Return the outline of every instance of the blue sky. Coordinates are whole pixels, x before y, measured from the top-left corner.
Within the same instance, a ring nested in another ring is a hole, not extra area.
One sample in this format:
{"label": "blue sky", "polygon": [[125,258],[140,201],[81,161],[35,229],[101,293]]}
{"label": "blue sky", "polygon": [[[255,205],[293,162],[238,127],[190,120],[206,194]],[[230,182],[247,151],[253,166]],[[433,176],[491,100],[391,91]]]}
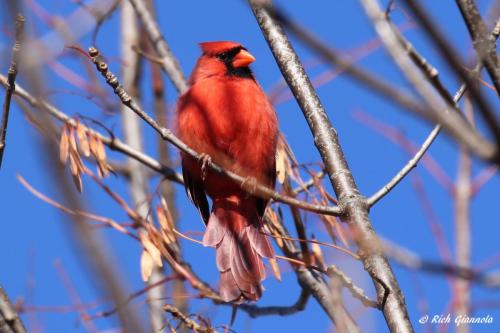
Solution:
{"label": "blue sky", "polygon": [[[0,283],[14,300],[24,299],[27,304],[45,307],[70,305],[71,301],[54,264],[60,262],[72,280],[83,302],[93,302],[99,297],[94,288],[95,283],[69,233],[68,222],[53,208],[33,196],[15,178],[19,173],[41,192],[57,199],[54,182],[44,166],[42,154],[36,142],[41,138],[14,103],[10,119],[6,150],[0,176],[0,205],[2,228],[0,235]],[[383,137],[356,120],[353,113],[362,111],[402,131],[416,143],[423,141],[431,127],[350,80],[343,74],[318,89],[318,93],[338,134],[350,167],[363,194],[370,195],[392,177],[408,158],[407,154]],[[165,37],[178,59],[185,74],[190,73],[199,54],[198,41],[233,40],[241,42],[257,59],[252,68],[264,90],[270,91],[281,78],[279,70],[251,12],[244,1],[157,1],[160,24]],[[294,18],[336,49],[347,51],[371,44],[376,36],[357,1],[347,0],[327,1],[313,0],[306,3],[297,1],[276,1]],[[371,210],[372,224],[379,235],[405,247],[428,259],[440,260],[436,242],[409,178]],[[424,314],[445,314],[450,300],[450,288],[444,276],[410,272],[394,264],[393,268],[406,298],[409,313],[416,331],[443,331],[441,326],[421,326],[417,320]],[[472,263],[478,265],[499,254],[498,237],[500,227],[495,209],[500,193],[500,180],[495,176],[472,201]],[[315,301],[311,300],[304,312],[288,317],[264,317],[252,320],[240,312],[233,328],[238,332],[302,331],[321,332],[332,331],[332,326]],[[104,116],[95,104],[77,94],[78,89],[64,81],[47,66],[44,83],[52,103],[69,114],[81,114],[99,119],[121,136],[119,113]],[[320,161],[307,125],[296,102],[291,99],[276,106],[281,129],[301,164]],[[468,34],[454,1],[422,1],[464,59],[473,55]],[[454,253],[453,203],[448,192],[420,165],[412,172],[420,177],[446,240]],[[112,230],[104,230],[104,235],[117,260],[117,266],[132,290],[142,289],[139,265],[140,250],[138,243]],[[45,332],[84,332],[76,312],[58,313],[37,311],[22,315],[33,331],[38,326]],[[284,264],[283,282],[277,282],[272,277],[265,281],[266,292],[259,305],[292,305],[300,293],[294,273]],[[99,31],[96,44],[108,58],[112,70],[118,74],[120,65],[119,14],[115,12]],[[453,93],[460,85],[419,28],[406,29],[405,35],[439,71],[447,88]],[[383,49],[378,47],[356,63],[396,85],[410,89]],[[186,258],[203,278],[216,287],[217,274],[214,261],[214,251],[193,243],[181,241]],[[88,179],[84,179],[84,197],[88,204],[88,210],[121,221],[127,221],[125,213]],[[324,249],[327,261],[341,267],[373,298],[373,285],[359,263],[336,251]],[[365,308],[345,292],[346,303],[365,332],[386,332],[386,325],[379,311]],[[457,145],[442,134],[429,151],[451,178],[456,179]],[[193,206],[188,202],[183,189],[176,185],[178,209],[180,213],[179,228],[184,231],[203,231],[203,226]],[[191,310],[210,317],[215,326],[228,323],[230,312],[227,308],[213,306],[210,302],[193,300]],[[54,15],[64,18],[78,8],[73,1],[39,0],[38,4]],[[11,40],[5,32],[11,29],[3,14],[0,38],[0,71],[6,74]],[[494,316],[493,325],[472,327],[472,332],[491,332],[500,330],[500,309],[479,307],[476,314]],[[500,299],[498,291],[476,286],[472,288],[473,305]],[[39,39],[53,30],[29,12],[26,23]],[[86,70],[70,51],[57,60],[84,77],[88,77]],[[322,228],[319,220],[314,214],[305,214],[308,231],[321,238]],[[122,178],[112,176],[105,182],[129,200],[126,184]],[[144,125],[145,149],[156,157],[155,133]],[[315,62],[315,56],[292,37],[292,43],[305,63]],[[147,78],[143,85],[144,109],[152,110],[151,86]],[[116,318],[104,318],[94,322],[99,329],[116,328]],[[174,87],[168,82],[167,91],[168,105],[174,105],[177,96]],[[77,42],[85,49],[92,44],[90,29]],[[329,68],[321,64],[307,70],[313,78]],[[393,13],[394,22],[404,25],[407,20],[401,9]],[[475,159],[473,171],[475,176],[487,166]],[[489,99],[498,106],[498,101],[490,89],[483,89]],[[490,1],[478,0],[483,12],[490,8]],[[151,184],[154,189],[160,180],[156,176]],[[134,305],[145,308],[140,298]],[[120,155],[110,153],[111,158],[122,159]],[[143,77],[148,78],[150,73],[147,66]],[[27,83],[21,74],[19,83]],[[490,269],[499,269],[498,261]],[[422,310],[422,304],[427,304],[428,310]],[[452,325],[447,332],[455,331]]]}

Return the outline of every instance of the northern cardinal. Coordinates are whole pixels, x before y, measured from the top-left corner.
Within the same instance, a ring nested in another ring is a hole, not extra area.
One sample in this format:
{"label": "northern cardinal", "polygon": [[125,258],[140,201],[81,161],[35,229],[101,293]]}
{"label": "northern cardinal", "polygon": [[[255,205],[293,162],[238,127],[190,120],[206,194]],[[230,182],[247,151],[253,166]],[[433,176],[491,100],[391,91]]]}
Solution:
{"label": "northern cardinal", "polygon": [[[249,194],[236,183],[205,168],[208,159],[227,169],[264,185],[274,188],[276,176],[275,160],[278,131],[276,113],[248,67],[255,59],[240,43],[225,41],[200,43],[202,54],[190,78],[190,89],[180,97],[177,108],[177,128],[179,136],[185,143],[204,156],[199,161],[181,153],[184,181],[188,196],[197,207],[206,225],[203,241],[204,246],[216,247],[216,262],[220,275],[220,295],[227,302],[257,301],[262,295],[261,281],[266,277],[262,257],[274,258],[274,251],[269,241],[262,231],[263,224],[262,219],[268,201]],[[210,212],[206,194],[212,199],[212,208]]]}

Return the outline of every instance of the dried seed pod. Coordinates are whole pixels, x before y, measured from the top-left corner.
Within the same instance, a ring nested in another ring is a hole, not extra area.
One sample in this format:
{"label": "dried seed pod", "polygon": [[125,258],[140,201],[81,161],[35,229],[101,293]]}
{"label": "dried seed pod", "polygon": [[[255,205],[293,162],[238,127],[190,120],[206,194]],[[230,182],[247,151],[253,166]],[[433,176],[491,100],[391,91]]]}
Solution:
{"label": "dried seed pod", "polygon": [[279,266],[276,260],[277,259],[271,258],[270,257],[269,262],[270,264],[274,275],[277,280],[280,281],[281,281],[281,274]]}
{"label": "dried seed pod", "polygon": [[146,282],[148,281],[151,275],[153,270],[154,264],[152,257],[148,251],[144,250],[143,249],[140,260],[141,276],[143,281]]}
{"label": "dried seed pod", "polygon": [[90,155],[90,150],[86,127],[81,124],[79,120],[77,120],[76,128],[76,132],[78,140],[79,146],[84,156],[89,157]]}
{"label": "dried seed pod", "polygon": [[163,265],[161,257],[161,254],[158,248],[151,241],[146,234],[146,233],[142,232],[141,234],[140,232],[140,240],[145,250],[147,250],[151,256],[153,261],[158,267],[162,267]]}
{"label": "dried seed pod", "polygon": [[62,164],[66,165],[68,159],[69,153],[69,145],[68,130],[67,125],[68,124],[64,123],[61,130],[61,135],[59,147],[60,153],[60,160]]}

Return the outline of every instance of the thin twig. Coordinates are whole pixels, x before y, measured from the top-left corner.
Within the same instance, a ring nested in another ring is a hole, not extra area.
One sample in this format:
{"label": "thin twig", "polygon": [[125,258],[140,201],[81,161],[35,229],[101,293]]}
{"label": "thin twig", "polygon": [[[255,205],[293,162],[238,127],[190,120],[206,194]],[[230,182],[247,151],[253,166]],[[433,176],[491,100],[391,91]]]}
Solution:
{"label": "thin twig", "polygon": [[0,167],[1,169],[6,143],[6,138],[11,99],[16,87],[15,82],[18,71],[21,47],[24,31],[24,25],[25,19],[20,13],[16,17],[15,41],[12,50],[11,64],[10,65],[8,71],[3,108],[0,126]]}
{"label": "thin twig", "polygon": [[[270,1],[249,0],[249,2],[263,34],[283,75],[294,95],[308,123],[314,137],[314,141],[323,161],[331,184],[337,196],[340,206],[344,208],[344,218],[353,232],[354,238],[362,254],[362,260],[365,268],[371,276],[377,291],[378,299],[385,302],[382,310],[389,328],[394,332],[409,332],[413,331],[399,285],[391,269],[387,259],[381,250],[378,238],[371,225],[365,200],[360,194],[356,184],[349,168],[335,130],[328,117],[299,59],[282,28],[269,12]],[[340,321],[344,323],[350,318],[344,318]],[[391,291],[387,297],[387,288]]]}
{"label": "thin twig", "polygon": [[349,277],[335,265],[331,265],[327,267],[327,273],[330,277],[334,276],[339,279],[342,285],[343,286],[348,289],[353,297],[361,301],[363,305],[370,307],[375,307],[373,308],[381,309],[382,305],[378,302],[371,299],[367,297],[362,289],[354,284],[353,280]]}
{"label": "thin twig", "polygon": [[248,314],[252,318],[263,316],[277,315],[282,316],[286,316],[291,315],[304,310],[305,309],[311,294],[309,291],[302,289],[298,299],[293,305],[289,306],[270,306],[260,307],[255,305],[245,304],[238,305],[238,309],[240,309]]}
{"label": "thin twig", "polygon": [[168,304],[166,304],[163,308],[166,312],[170,313],[173,317],[179,320],[190,329],[194,332],[203,333],[215,333],[216,331],[212,327],[208,326],[204,326],[199,324],[180,311],[178,308],[172,305]]}

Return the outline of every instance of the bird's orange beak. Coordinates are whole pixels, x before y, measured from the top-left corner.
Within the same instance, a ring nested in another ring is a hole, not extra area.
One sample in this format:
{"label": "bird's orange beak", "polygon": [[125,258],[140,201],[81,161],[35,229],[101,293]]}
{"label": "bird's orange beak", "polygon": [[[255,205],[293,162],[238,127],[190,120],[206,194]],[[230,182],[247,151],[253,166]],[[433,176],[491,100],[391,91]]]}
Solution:
{"label": "bird's orange beak", "polygon": [[234,58],[233,63],[232,63],[234,68],[246,67],[255,61],[255,58],[247,51],[243,49],[239,51],[239,52]]}

